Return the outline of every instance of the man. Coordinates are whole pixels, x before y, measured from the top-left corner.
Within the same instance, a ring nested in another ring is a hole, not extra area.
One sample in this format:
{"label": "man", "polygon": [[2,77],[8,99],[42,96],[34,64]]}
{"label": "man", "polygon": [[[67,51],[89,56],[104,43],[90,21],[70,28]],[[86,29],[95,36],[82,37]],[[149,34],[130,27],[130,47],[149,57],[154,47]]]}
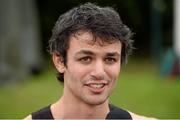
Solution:
{"label": "man", "polygon": [[31,114],[25,119],[114,119],[112,118],[121,119],[131,119],[135,118],[139,119],[144,119],[145,117],[138,116],[132,113],[114,106],[110,104],[108,99],[114,88],[116,84],[120,70],[122,64],[126,62],[128,56],[132,49],[132,41],[131,39],[132,33],[127,26],[123,24],[117,12],[113,9],[109,7],[100,7],[90,3],[85,4],[74,8],[59,17],[58,21],[57,21],[53,30],[52,36],[49,42],[50,53],[52,54],[52,58],[55,66],[58,72],[58,78],[64,85],[64,89],[63,94],[59,100],[55,103],[49,106]]}

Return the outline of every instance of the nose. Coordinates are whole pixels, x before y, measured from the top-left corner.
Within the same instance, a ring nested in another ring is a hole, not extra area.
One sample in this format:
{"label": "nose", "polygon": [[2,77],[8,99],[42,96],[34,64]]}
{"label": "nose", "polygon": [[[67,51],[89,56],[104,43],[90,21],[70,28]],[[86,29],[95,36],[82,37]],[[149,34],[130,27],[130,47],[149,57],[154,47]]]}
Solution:
{"label": "nose", "polygon": [[96,61],[94,65],[91,67],[93,67],[90,75],[92,75],[90,76],[97,80],[103,80],[105,76],[105,67],[103,61],[99,60],[100,61]]}

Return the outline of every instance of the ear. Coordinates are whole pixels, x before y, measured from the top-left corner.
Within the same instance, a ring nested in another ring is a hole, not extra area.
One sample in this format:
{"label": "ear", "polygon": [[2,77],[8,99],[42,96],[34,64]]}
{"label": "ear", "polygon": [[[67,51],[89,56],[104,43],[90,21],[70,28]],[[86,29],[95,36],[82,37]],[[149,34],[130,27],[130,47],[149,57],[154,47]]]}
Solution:
{"label": "ear", "polygon": [[63,59],[60,54],[59,54],[55,52],[54,52],[52,56],[53,62],[55,66],[58,71],[58,72],[63,73],[65,72],[65,66],[63,60]]}

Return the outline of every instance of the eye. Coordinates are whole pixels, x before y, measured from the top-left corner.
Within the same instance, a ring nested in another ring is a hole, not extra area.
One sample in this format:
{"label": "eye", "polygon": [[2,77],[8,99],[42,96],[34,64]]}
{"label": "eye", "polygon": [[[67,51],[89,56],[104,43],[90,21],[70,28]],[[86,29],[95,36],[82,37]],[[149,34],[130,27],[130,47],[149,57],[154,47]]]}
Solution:
{"label": "eye", "polygon": [[114,58],[108,57],[110,58],[105,58],[105,63],[109,64],[113,64],[114,63],[118,61],[116,60],[118,59]]}
{"label": "eye", "polygon": [[87,64],[91,62],[92,60],[92,58],[88,56],[84,57],[83,57],[79,59],[80,62],[84,64]]}

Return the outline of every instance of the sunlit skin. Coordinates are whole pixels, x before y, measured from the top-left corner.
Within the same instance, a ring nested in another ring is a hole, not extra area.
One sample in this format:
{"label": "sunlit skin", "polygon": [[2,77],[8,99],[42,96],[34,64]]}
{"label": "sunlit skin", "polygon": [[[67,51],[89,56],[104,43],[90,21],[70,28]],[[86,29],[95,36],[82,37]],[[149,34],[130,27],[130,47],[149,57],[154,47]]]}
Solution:
{"label": "sunlit skin", "polygon": [[102,42],[101,38],[95,38],[97,39],[95,43],[92,41],[93,37],[91,33],[83,31],[81,31],[75,36],[70,36],[70,43],[69,48],[67,51],[67,61],[66,65],[56,61],[61,61],[59,56],[55,54],[53,56],[56,68],[60,73],[64,73],[64,90],[63,95],[60,100],[63,104],[66,103],[66,110],[68,107],[68,105],[77,106],[78,108],[78,113],[81,109],[79,108],[86,106],[86,107],[105,106],[106,110],[105,109],[106,115],[109,111],[108,103],[108,99],[113,89],[116,84],[120,70],[121,62],[120,63],[121,49],[121,45],[120,41],[115,41],[112,43],[108,43]]}

